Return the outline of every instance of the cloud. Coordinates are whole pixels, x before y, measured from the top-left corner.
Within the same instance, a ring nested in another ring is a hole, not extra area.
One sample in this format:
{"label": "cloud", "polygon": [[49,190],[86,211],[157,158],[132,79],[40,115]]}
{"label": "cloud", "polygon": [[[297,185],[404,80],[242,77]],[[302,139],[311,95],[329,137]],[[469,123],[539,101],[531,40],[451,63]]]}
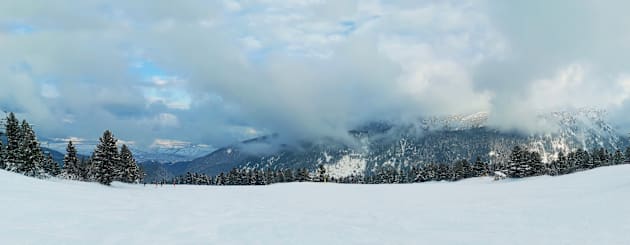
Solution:
{"label": "cloud", "polygon": [[150,147],[153,148],[171,148],[175,149],[179,148],[183,148],[191,144],[191,142],[181,141],[182,140],[163,139],[155,139],[151,145]]}
{"label": "cloud", "polygon": [[[492,125],[500,128],[532,130],[542,126],[535,121],[536,113],[586,106],[602,107],[611,111],[611,118],[619,125],[630,125],[621,115],[629,108],[627,79],[630,69],[630,34],[625,25],[630,19],[624,11],[629,3],[616,1],[600,4],[589,1],[424,1],[327,1],[321,0],[287,1],[264,0],[185,2],[174,6],[167,1],[110,2],[101,0],[71,1],[52,3],[26,0],[0,2],[0,39],[0,105],[46,127],[39,130],[52,137],[97,137],[105,129],[112,129],[119,135],[145,146],[152,145],[155,138],[174,139],[212,145],[222,145],[250,137],[277,132],[289,138],[332,136],[343,137],[348,129],[370,120],[414,121],[420,116],[490,111]],[[14,27],[29,28],[17,33]]]}

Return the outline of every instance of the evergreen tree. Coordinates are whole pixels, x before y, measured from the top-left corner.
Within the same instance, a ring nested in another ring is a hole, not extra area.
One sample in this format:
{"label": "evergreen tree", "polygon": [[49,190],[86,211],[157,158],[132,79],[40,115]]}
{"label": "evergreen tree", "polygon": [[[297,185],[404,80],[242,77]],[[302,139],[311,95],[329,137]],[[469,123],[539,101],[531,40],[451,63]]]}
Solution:
{"label": "evergreen tree", "polygon": [[470,169],[471,169],[469,164],[467,160],[463,159],[465,160],[460,160],[456,161],[454,165],[453,165],[451,181],[456,181],[467,178],[471,176]]}
{"label": "evergreen tree", "polygon": [[297,181],[302,182],[309,181],[310,179],[310,175],[307,169],[306,168],[302,168],[297,170],[296,179]]}
{"label": "evergreen tree", "polygon": [[439,181],[447,181],[452,179],[452,171],[448,164],[441,163],[443,164],[439,164],[437,168],[437,173],[436,180]]}
{"label": "evergreen tree", "polygon": [[20,149],[21,130],[18,119],[15,116],[11,111],[6,120],[5,134],[7,139],[7,143],[5,157],[5,169],[12,171],[17,171],[18,166],[22,165],[22,159]]}
{"label": "evergreen tree", "polygon": [[[0,169],[5,169],[6,167],[5,161],[6,159],[6,151],[3,142],[2,137],[0,137]],[[0,131],[0,136],[2,136],[2,134]]]}
{"label": "evergreen tree", "polygon": [[482,161],[480,157],[477,157],[475,162],[472,167],[472,171],[474,175],[474,176],[478,177],[483,176],[487,176],[489,173],[489,168],[487,163],[483,161]]}
{"label": "evergreen tree", "polygon": [[557,176],[558,175],[564,174],[569,172],[571,167],[567,158],[567,157],[562,151],[558,153],[558,156],[556,162],[556,166],[555,170]]}
{"label": "evergreen tree", "polygon": [[66,147],[66,153],[63,162],[64,162],[62,174],[64,178],[75,180],[83,180],[83,171],[81,168],[79,160],[77,156],[77,151],[71,140]]}
{"label": "evergreen tree", "polygon": [[105,185],[110,185],[114,179],[115,175],[115,169],[116,165],[120,162],[120,158],[118,152],[116,144],[117,141],[109,130],[106,130],[101,138],[99,143],[96,148],[94,152],[94,157],[92,160],[92,166],[91,170],[92,174],[91,179]]}
{"label": "evergreen tree", "polygon": [[54,161],[52,156],[51,154],[47,154],[44,158],[42,163],[42,167],[45,174],[49,176],[57,176],[59,175],[61,171],[59,166],[57,162]]}
{"label": "evergreen tree", "polygon": [[546,167],[542,162],[542,160],[541,155],[537,152],[529,152],[528,163],[531,167],[531,171],[526,175],[529,176],[536,176],[545,174],[547,172]]}
{"label": "evergreen tree", "polygon": [[438,177],[438,169],[436,165],[431,163],[427,163],[429,164],[425,164],[420,172],[420,180],[421,182],[434,181],[438,180],[437,175]]}
{"label": "evergreen tree", "polygon": [[623,152],[622,154],[621,150],[616,150],[613,156],[612,160],[612,164],[615,165],[623,164],[624,160],[625,160],[624,157]]}
{"label": "evergreen tree", "polygon": [[317,171],[317,177],[316,181],[321,182],[327,182],[328,180],[328,175],[326,174],[326,170],[324,166],[325,165],[320,164]]}
{"label": "evergreen tree", "polygon": [[625,162],[623,163],[630,164],[630,146],[626,148],[624,156],[625,158]]}
{"label": "evergreen tree", "polygon": [[537,164],[537,161],[540,162],[539,158],[535,160],[536,156],[531,154],[524,150],[520,146],[516,146],[513,148],[507,167],[506,165],[505,173],[508,177],[515,178],[521,178],[525,177],[532,176],[535,171],[535,169],[533,165]]}
{"label": "evergreen tree", "polygon": [[18,161],[22,164],[16,166],[16,171],[24,174],[28,176],[42,176],[44,173],[42,165],[44,159],[39,143],[36,138],[35,134],[31,126],[24,120],[21,125],[21,136],[18,149],[20,161]]}
{"label": "evergreen tree", "polygon": [[141,175],[139,166],[134,158],[132,153],[127,146],[123,144],[121,148],[120,155],[120,159],[116,173],[117,175],[117,180],[122,182],[131,183],[139,183],[142,177]]}

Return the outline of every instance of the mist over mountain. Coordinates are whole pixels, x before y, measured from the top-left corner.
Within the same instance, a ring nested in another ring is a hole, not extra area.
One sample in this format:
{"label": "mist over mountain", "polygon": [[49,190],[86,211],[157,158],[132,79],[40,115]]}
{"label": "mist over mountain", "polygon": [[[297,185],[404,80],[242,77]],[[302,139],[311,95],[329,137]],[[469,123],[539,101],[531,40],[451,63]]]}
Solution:
{"label": "mist over mountain", "polygon": [[593,109],[581,109],[579,110],[542,114],[537,117],[547,128],[538,132],[508,131],[487,127],[488,113],[423,118],[415,123],[399,124],[384,121],[368,123],[348,132],[354,141],[349,142],[332,138],[285,143],[278,135],[258,138],[223,147],[207,155],[193,160],[174,163],[161,163],[154,162],[144,163],[150,180],[180,175],[190,171],[214,175],[236,168],[267,169],[288,169],[305,168],[313,170],[320,164],[325,166],[331,176],[342,177],[350,175],[369,174],[381,166],[391,166],[397,169],[404,169],[428,163],[445,163],[449,164],[461,159],[472,160],[478,157],[489,162],[505,162],[514,146],[519,145],[529,150],[539,152],[544,162],[552,161],[560,151],[565,153],[579,149],[589,149],[602,148],[610,150],[621,149],[629,144],[627,138],[606,122],[606,111]]}

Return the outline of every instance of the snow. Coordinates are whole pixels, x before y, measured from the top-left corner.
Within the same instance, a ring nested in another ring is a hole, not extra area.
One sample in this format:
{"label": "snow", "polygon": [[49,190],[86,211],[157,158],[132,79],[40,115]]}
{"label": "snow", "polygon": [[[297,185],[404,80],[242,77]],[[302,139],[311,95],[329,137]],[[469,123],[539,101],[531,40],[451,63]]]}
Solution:
{"label": "snow", "polygon": [[334,164],[330,164],[324,165],[326,172],[330,177],[339,178],[347,177],[353,175],[358,176],[365,172],[367,165],[366,160],[359,154],[348,154],[350,155],[345,155]]}
{"label": "snow", "polygon": [[344,185],[320,183],[299,183],[249,187],[180,186],[151,186],[115,184],[110,188],[96,184],[57,180],[38,180],[0,170],[0,236],[3,244],[486,244],[628,244],[630,237],[630,165],[601,168],[559,177],[540,177],[518,180],[493,181],[489,178],[470,179],[453,183],[433,183],[398,185]]}

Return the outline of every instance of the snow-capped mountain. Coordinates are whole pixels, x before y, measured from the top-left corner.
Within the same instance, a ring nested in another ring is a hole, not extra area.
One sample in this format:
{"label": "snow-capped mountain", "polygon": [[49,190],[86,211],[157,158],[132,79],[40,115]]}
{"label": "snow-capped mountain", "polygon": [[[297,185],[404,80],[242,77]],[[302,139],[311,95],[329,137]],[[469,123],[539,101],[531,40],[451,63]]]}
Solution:
{"label": "snow-capped mountain", "polygon": [[[211,146],[203,144],[196,144],[188,142],[176,141],[156,140],[156,142],[148,147],[141,147],[129,142],[120,141],[119,145],[124,143],[128,145],[138,162],[146,162],[150,161],[164,163],[169,163],[186,161],[190,161],[205,155],[214,150]],[[44,147],[49,148],[59,152],[65,153],[67,144],[69,140],[72,140],[79,153],[86,156],[90,156],[99,142],[96,140],[89,140],[77,138],[41,138],[41,145]]]}
{"label": "snow-capped mountain", "polygon": [[492,163],[505,161],[514,146],[521,145],[531,150],[540,152],[544,161],[550,161],[561,151],[568,152],[579,148],[590,149],[602,147],[611,150],[623,148],[629,142],[605,121],[605,112],[601,110],[582,109],[570,112],[559,112],[544,114],[538,117],[556,130],[547,133],[527,134],[500,131],[487,126],[489,113],[477,113],[470,115],[460,115],[445,117],[433,117],[420,120],[413,124],[398,124],[386,122],[376,122],[370,123],[349,132],[355,142],[344,142],[331,139],[323,139],[295,144],[284,144],[276,142],[276,137],[263,137],[219,149],[208,155],[183,163],[187,166],[171,174],[176,175],[188,172],[198,172],[212,175],[228,171],[234,167],[247,168],[307,168],[313,170],[320,164],[325,166],[331,176],[340,177],[355,174],[368,174],[383,166],[388,165],[400,169],[427,163],[451,163],[460,159],[472,160],[479,157]]}
{"label": "snow-capped mountain", "polygon": [[155,161],[153,162],[169,163],[186,161],[190,161],[199,157],[203,156],[207,154],[213,150],[210,146],[201,144],[192,144],[191,143],[176,147],[160,147],[152,146],[146,149],[135,147],[131,147],[135,157],[138,162]]}

